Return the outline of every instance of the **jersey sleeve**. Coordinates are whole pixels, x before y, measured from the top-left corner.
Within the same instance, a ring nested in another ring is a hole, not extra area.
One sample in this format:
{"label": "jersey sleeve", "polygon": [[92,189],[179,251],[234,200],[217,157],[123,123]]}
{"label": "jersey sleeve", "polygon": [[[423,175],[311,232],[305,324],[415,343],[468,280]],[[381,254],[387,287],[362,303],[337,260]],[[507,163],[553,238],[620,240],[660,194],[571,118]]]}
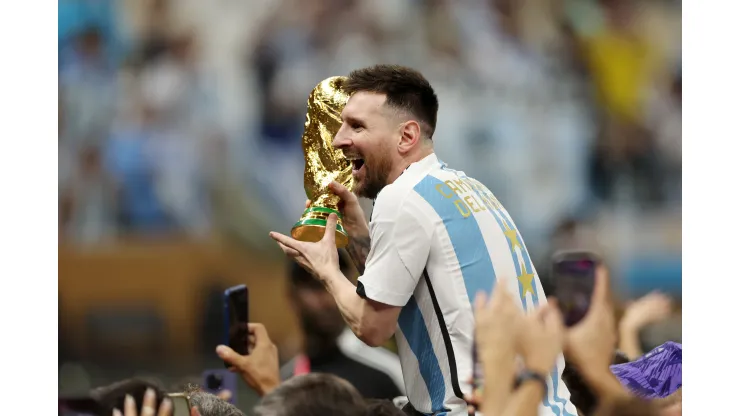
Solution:
{"label": "jersey sleeve", "polygon": [[431,240],[431,229],[417,208],[407,203],[381,205],[376,202],[374,218],[370,225],[371,247],[366,263],[365,273],[358,280],[358,295],[385,304],[395,306],[404,306],[412,295],[423,272],[429,255]]}

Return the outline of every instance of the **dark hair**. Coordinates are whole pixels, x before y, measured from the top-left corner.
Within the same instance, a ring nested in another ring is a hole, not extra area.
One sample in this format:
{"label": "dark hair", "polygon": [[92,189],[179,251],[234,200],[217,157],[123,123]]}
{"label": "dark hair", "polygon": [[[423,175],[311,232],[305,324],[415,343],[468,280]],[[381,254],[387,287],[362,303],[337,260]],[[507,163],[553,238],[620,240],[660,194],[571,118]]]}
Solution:
{"label": "dark hair", "polygon": [[437,113],[439,105],[438,100],[433,88],[424,76],[414,69],[398,65],[377,65],[352,71],[341,86],[350,95],[359,92],[368,92],[386,95],[386,104],[394,108],[407,111],[417,118],[421,125],[423,134],[431,138],[436,128]]}
{"label": "dark hair", "polygon": [[196,406],[201,416],[244,416],[244,413],[232,404],[208,392],[204,391],[197,385],[189,384],[185,391],[188,395],[191,406]]}
{"label": "dark hair", "polygon": [[264,397],[260,403],[255,408],[253,414],[257,416],[291,416],[299,414],[303,416],[322,416],[326,415],[341,416],[355,416],[364,413],[365,403],[359,392],[348,382],[334,375],[317,373],[311,373],[294,377],[284,382],[274,390]]}
{"label": "dark hair", "polygon": [[405,414],[402,410],[397,408],[392,402],[388,400],[374,399],[368,399],[367,402],[364,415],[369,416],[404,416]]}

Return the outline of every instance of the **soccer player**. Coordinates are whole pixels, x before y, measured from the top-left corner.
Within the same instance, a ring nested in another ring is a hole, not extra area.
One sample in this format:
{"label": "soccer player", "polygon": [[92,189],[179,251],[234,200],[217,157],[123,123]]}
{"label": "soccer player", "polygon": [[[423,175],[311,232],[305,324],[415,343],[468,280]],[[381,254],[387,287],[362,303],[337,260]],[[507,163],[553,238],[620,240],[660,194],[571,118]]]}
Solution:
{"label": "soccer player", "polygon": [[[350,98],[341,114],[342,123],[333,143],[352,163],[355,182],[354,194],[337,183],[331,183],[331,190],[342,199],[343,224],[350,238],[348,250],[361,274],[356,287],[340,272],[334,238],[335,215],[330,217],[324,239],[316,243],[299,242],[279,233],[270,233],[283,250],[322,282],[334,298],[347,324],[360,339],[371,346],[379,346],[395,334],[409,403],[405,411],[410,414],[465,415],[467,411],[463,395],[470,392],[473,366],[474,320],[472,302],[477,292],[504,289],[517,294],[523,308],[529,311],[547,300],[521,236],[509,215],[490,191],[478,181],[446,166],[434,153],[433,140],[438,108],[436,93],[426,79],[415,70],[395,65],[379,65],[353,71],[343,85]],[[575,415],[576,411],[569,399],[570,394],[561,379],[564,362],[562,356],[554,369],[527,368],[527,382],[546,381],[539,414]],[[375,199],[369,226],[358,201],[358,196]]]}

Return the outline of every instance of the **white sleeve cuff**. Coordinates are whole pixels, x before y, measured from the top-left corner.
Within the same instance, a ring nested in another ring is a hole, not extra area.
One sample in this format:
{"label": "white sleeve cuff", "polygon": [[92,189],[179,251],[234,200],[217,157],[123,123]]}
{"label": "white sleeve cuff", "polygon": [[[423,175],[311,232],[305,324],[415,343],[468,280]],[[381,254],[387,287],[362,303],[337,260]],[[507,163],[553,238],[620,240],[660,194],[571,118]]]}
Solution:
{"label": "white sleeve cuff", "polygon": [[370,283],[369,285],[361,276],[358,280],[358,285],[357,292],[361,297],[392,306],[402,307],[406,305],[409,299],[413,295],[407,295],[386,290]]}

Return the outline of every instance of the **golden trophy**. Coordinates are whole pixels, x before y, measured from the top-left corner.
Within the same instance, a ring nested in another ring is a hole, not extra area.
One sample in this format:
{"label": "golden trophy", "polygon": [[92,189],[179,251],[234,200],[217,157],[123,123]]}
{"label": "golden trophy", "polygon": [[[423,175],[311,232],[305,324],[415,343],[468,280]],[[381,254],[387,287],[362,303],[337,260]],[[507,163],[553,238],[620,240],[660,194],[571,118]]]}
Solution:
{"label": "golden trophy", "polygon": [[310,204],[291,231],[292,237],[300,241],[317,242],[323,238],[328,217],[333,212],[338,218],[335,235],[337,248],[344,248],[348,243],[348,237],[342,224],[342,217],[338,208],[340,198],[332,193],[327,186],[334,180],[351,190],[353,185],[352,168],[342,151],[334,148],[332,142],[342,123],[340,115],[349,97],[341,90],[341,83],[344,77],[329,77],[317,85],[308,97],[308,106],[302,142],[305,157],[304,188]]}

